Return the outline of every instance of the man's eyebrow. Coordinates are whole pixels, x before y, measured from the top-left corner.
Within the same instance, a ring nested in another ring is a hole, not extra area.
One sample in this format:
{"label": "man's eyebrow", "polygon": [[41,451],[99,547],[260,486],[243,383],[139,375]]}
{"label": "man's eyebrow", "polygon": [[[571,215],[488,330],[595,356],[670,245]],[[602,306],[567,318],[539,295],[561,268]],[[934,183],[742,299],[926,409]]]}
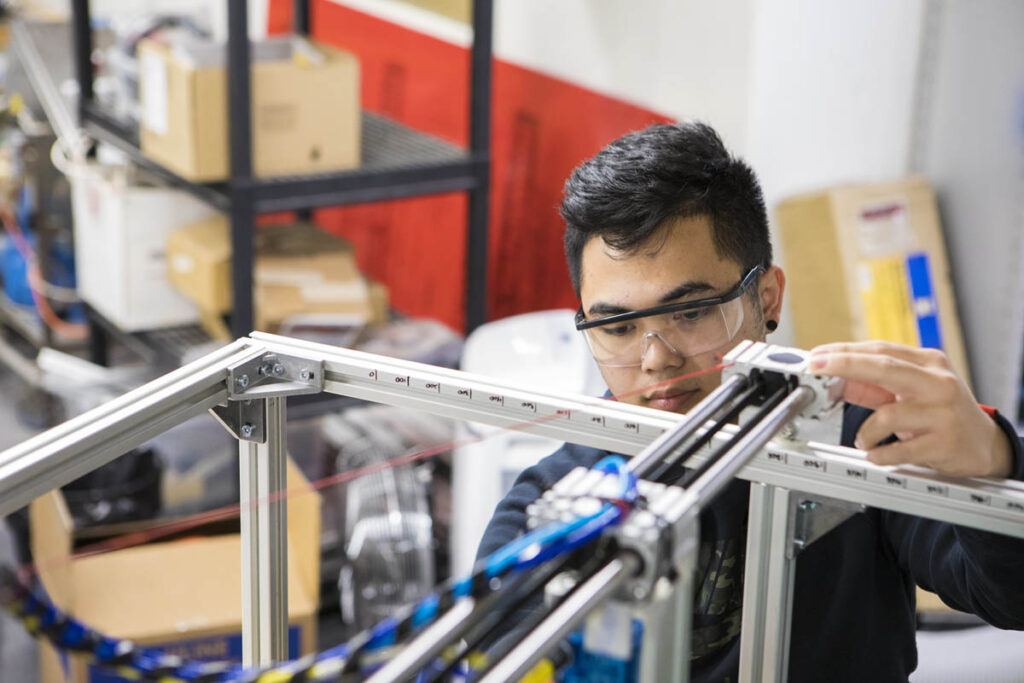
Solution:
{"label": "man's eyebrow", "polygon": [[682,284],[667,293],[660,298],[659,303],[666,304],[682,298],[698,294],[712,293],[716,290],[711,284],[705,281],[691,281]]}
{"label": "man's eyebrow", "polygon": [[[716,290],[710,283],[703,281],[691,281],[679,285],[659,298],[659,304],[665,304],[681,298],[698,294],[712,293]],[[587,312],[589,316],[605,315],[605,316],[631,312],[631,309],[619,305],[603,302],[596,302],[590,306]]]}

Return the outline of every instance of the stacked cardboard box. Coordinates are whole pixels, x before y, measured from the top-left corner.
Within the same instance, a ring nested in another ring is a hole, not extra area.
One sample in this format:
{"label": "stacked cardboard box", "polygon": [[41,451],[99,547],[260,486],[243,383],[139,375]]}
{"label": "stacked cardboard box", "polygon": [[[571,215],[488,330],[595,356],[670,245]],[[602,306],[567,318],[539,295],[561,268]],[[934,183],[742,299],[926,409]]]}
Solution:
{"label": "stacked cardboard box", "polygon": [[[259,177],[332,171],[354,167],[360,163],[360,92],[358,59],[350,53],[296,38],[275,38],[252,45],[251,90],[252,112],[252,161],[254,174]],[[139,42],[141,124],[140,145],[146,155],[192,182],[224,181],[229,175],[228,106],[225,45],[172,35],[166,42],[150,39]]]}
{"label": "stacked cardboard box", "polygon": [[[368,281],[359,273],[351,246],[342,239],[324,232],[311,223],[298,222],[260,226],[255,233],[254,303],[257,330],[273,331],[289,317],[304,315],[342,315],[364,322],[384,322],[387,317],[387,289],[382,285]],[[181,228],[169,237],[167,246],[168,268],[171,283],[209,316],[230,312],[232,299],[230,234],[227,222],[221,215]]]}
{"label": "stacked cardboard box", "polygon": [[839,187],[786,199],[777,206],[776,217],[784,254],[796,345],[806,349],[825,342],[876,339],[945,350],[958,374],[969,382],[969,375],[948,261],[933,191],[925,179],[914,177],[890,183]]}

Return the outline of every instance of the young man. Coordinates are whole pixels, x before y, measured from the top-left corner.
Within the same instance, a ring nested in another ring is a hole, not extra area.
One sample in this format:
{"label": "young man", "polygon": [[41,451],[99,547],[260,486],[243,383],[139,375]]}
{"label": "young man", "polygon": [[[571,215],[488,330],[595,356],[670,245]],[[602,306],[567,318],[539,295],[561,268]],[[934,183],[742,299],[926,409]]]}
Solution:
{"label": "young man", "polygon": [[[658,125],[624,136],[578,167],[567,182],[561,213],[566,222],[565,247],[572,282],[582,304],[577,321],[613,395],[632,404],[685,413],[719,384],[720,373],[691,374],[715,366],[720,356],[742,339],[763,340],[777,325],[785,289],[785,274],[773,263],[765,208],[758,182],[748,166],[728,153],[717,134],[704,124]],[[1003,628],[1024,629],[1024,542],[896,513],[872,509],[852,517],[799,555],[795,582],[789,674],[790,681],[905,681],[916,666],[914,583],[936,592],[949,604]],[[880,464],[923,464],[950,475],[1024,478],[1021,443],[1004,417],[981,410],[942,352],[871,342],[828,345],[815,350],[813,362],[820,373],[847,378],[842,444],[867,449],[870,461]],[[737,479],[701,517],[701,540],[694,601],[691,673],[693,681],[735,681],[737,677],[749,484]],[[520,475],[488,526],[479,553],[487,555],[523,532],[526,506],[575,466],[593,466],[605,452],[569,444]],[[670,313],[658,308],[680,302],[698,303]]]}

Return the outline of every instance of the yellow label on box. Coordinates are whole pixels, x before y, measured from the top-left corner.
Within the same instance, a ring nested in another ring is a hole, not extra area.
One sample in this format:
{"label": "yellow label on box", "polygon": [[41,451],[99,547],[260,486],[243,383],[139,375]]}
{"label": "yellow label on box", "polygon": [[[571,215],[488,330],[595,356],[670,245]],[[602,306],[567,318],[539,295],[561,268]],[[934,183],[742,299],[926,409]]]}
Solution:
{"label": "yellow label on box", "polygon": [[861,281],[861,293],[868,338],[915,346],[919,344],[915,315],[909,298],[907,279],[904,261],[901,257],[888,257],[864,261],[859,266]]}

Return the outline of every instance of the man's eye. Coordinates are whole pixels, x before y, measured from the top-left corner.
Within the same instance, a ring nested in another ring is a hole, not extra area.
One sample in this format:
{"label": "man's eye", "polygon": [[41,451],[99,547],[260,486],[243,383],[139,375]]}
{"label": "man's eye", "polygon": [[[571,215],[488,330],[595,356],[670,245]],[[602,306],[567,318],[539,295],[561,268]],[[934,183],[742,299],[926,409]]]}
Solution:
{"label": "man's eye", "polygon": [[688,322],[695,322],[707,316],[710,312],[709,308],[705,307],[705,308],[692,309],[684,311],[678,312],[675,315],[677,321]]}
{"label": "man's eye", "polygon": [[612,326],[607,326],[599,328],[604,333],[610,336],[619,337],[625,336],[632,332],[635,326],[631,325],[627,325]]}

